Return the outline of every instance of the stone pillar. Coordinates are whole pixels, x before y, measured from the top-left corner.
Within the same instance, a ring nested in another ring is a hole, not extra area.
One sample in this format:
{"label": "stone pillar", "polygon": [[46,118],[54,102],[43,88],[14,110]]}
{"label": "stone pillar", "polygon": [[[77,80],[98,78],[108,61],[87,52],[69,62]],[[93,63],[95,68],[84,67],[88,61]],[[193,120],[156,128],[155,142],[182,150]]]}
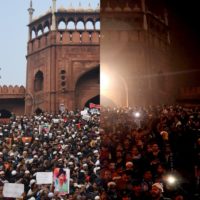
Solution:
{"label": "stone pillar", "polygon": [[147,20],[146,15],[146,11],[145,0],[141,0],[142,9],[143,15],[143,26],[144,30],[147,30],[148,28]]}
{"label": "stone pillar", "polygon": [[51,30],[54,31],[56,30],[56,19],[55,15],[56,9],[56,0],[52,0],[52,5],[53,3],[52,10],[52,25]]}

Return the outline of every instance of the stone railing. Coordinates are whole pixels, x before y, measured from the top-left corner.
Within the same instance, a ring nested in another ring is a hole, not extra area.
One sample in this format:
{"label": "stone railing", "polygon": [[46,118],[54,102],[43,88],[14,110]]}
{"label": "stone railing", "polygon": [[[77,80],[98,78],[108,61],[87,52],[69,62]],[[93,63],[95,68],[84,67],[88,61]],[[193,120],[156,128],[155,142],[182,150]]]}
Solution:
{"label": "stone railing", "polygon": [[11,86],[2,85],[4,86],[0,86],[0,95],[25,95],[25,90],[24,86],[16,86],[18,85],[14,86],[9,85]]}

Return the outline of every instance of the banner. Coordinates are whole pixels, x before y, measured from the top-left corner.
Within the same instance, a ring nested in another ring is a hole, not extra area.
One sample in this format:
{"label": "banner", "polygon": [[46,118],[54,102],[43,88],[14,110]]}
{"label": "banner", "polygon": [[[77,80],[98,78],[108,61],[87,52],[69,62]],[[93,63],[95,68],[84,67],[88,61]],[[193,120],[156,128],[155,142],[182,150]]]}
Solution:
{"label": "banner", "polygon": [[46,124],[41,124],[43,125],[39,125],[39,134],[44,133],[49,133],[51,126],[52,125]]}
{"label": "banner", "polygon": [[30,143],[32,141],[32,137],[22,137],[22,142],[25,143]]}
{"label": "banner", "polygon": [[92,103],[90,103],[89,106],[90,109],[94,108],[99,109],[100,109],[100,105]]}
{"label": "banner", "polygon": [[36,182],[38,185],[43,184],[52,184],[53,182],[53,173],[51,172],[37,172],[36,175]]}
{"label": "banner", "polygon": [[3,189],[3,197],[12,198],[18,198],[22,197],[22,196],[24,192],[24,185],[22,184],[9,183],[5,183]]}
{"label": "banner", "polygon": [[59,168],[55,168],[53,173],[54,187],[54,192],[58,192],[60,196],[61,195],[69,194],[69,190],[70,178],[70,170],[68,169]]}
{"label": "banner", "polygon": [[10,122],[10,118],[0,118],[0,124],[9,124]]}

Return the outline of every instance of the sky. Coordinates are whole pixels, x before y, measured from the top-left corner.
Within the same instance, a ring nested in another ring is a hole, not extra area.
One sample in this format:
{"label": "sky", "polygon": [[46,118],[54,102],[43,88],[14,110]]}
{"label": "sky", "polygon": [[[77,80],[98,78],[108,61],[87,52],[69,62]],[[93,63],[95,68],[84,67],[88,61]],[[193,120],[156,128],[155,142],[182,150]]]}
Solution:
{"label": "sky", "polygon": [[[2,0],[0,7],[0,69],[1,67],[0,74],[1,78],[0,81],[0,85],[21,85],[26,86],[26,56],[28,33],[28,28],[27,26],[29,21],[29,17],[27,9],[28,9],[30,4],[30,0]],[[62,6],[67,8],[72,3],[73,7],[78,7],[79,1],[83,7],[87,7],[90,3],[92,8],[96,8],[100,0],[57,0],[57,8]],[[41,15],[45,13],[49,9],[52,4],[52,0],[33,0],[33,7],[35,10],[33,17]]]}

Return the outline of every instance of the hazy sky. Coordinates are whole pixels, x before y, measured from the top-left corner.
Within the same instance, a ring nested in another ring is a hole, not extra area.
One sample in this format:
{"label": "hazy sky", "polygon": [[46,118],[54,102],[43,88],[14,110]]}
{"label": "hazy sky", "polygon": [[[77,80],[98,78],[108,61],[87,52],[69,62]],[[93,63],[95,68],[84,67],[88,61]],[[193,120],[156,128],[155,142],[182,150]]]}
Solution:
{"label": "hazy sky", "polygon": [[[27,9],[28,9],[31,0],[2,0],[0,7],[0,69],[1,67],[0,74],[1,78],[0,81],[0,85],[24,85],[25,87],[26,81],[26,53],[28,33],[28,28],[27,26],[29,18]],[[57,8],[62,7],[60,6],[67,7],[72,3],[73,7],[78,7],[80,1],[82,6],[87,7],[90,1],[92,7],[96,8],[100,0],[57,0]],[[52,4],[52,0],[32,0],[34,9],[35,9],[34,16],[38,16],[44,13],[49,9]]]}

